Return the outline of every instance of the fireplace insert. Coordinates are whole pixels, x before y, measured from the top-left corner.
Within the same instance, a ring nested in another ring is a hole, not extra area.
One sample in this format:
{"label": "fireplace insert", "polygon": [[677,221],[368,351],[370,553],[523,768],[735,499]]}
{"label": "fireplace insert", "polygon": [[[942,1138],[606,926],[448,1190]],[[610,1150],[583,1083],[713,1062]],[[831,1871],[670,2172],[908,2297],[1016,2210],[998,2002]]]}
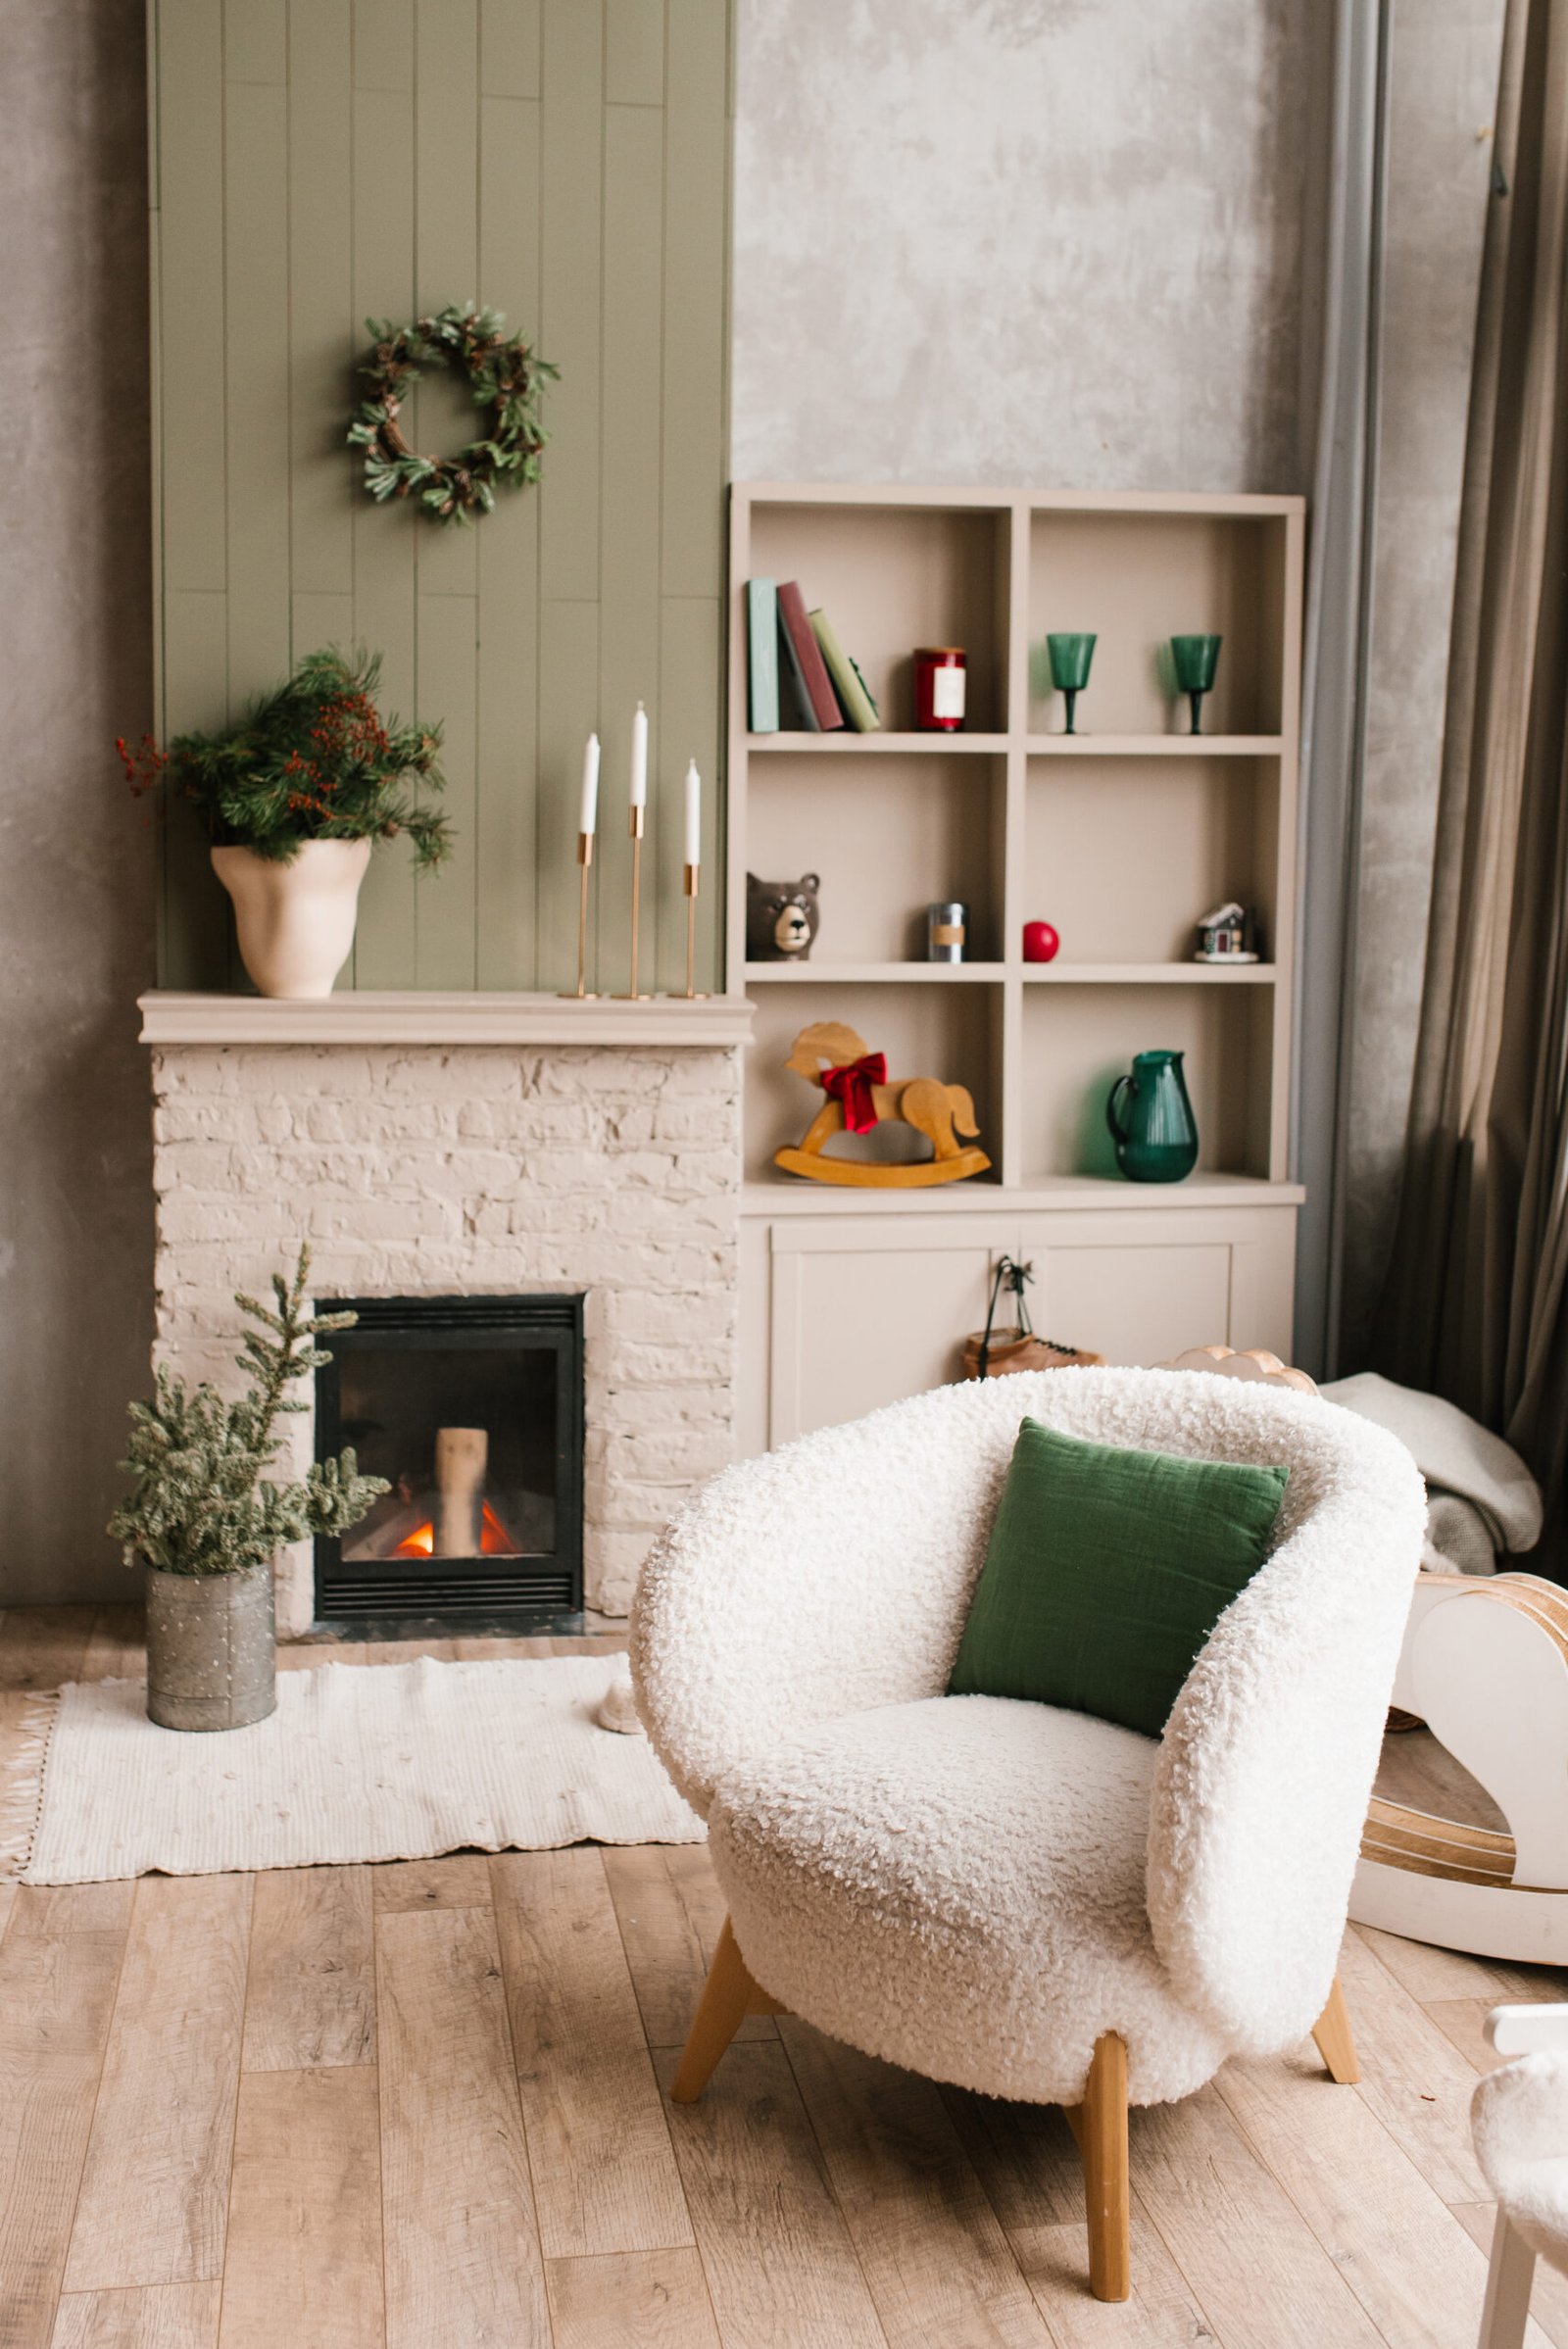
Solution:
{"label": "fireplace insert", "polygon": [[582,1603],[583,1300],[580,1296],[319,1299],[318,1310],[354,1309],[358,1325],[328,1339],[333,1358],[316,1373],[316,1443],[319,1460],[354,1444],[363,1471],[386,1478],[392,1488],[347,1535],[316,1542],[316,1612],[318,1619],[522,1617],[534,1622],[577,1611]]}

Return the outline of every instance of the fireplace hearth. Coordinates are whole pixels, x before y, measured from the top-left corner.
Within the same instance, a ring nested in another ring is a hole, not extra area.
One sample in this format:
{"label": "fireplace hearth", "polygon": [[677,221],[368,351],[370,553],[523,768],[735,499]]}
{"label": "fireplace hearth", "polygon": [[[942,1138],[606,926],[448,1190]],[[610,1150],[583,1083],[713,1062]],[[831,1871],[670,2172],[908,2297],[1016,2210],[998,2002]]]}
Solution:
{"label": "fireplace hearth", "polygon": [[332,1358],[316,1376],[316,1449],[321,1459],[352,1444],[364,1471],[387,1478],[391,1489],[346,1536],[316,1542],[316,1617],[322,1622],[390,1619],[553,1618],[582,1606],[583,1298],[578,1294],[320,1299],[321,1310],[353,1309],[359,1323],[331,1338]]}

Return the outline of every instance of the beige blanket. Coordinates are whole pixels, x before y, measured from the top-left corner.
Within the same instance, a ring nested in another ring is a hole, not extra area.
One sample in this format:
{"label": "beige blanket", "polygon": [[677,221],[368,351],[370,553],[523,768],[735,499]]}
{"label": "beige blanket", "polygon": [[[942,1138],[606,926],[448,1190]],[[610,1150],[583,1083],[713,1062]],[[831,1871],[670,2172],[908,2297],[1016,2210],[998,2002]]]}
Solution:
{"label": "beige blanket", "polygon": [[1497,1552],[1530,1550],[1541,1537],[1543,1514],[1541,1490],[1514,1448],[1446,1399],[1405,1388],[1373,1373],[1362,1373],[1322,1387],[1321,1395],[1378,1423],[1398,1438],[1411,1452],[1429,1487],[1428,1542],[1422,1564],[1434,1571],[1489,1574],[1496,1570]]}

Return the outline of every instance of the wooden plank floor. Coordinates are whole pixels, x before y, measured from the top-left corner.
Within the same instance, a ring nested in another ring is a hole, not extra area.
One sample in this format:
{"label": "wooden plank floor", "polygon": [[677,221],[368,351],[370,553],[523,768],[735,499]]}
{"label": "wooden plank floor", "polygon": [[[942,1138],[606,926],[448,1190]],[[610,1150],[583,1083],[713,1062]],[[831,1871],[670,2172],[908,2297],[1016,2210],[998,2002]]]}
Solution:
{"label": "wooden plank floor", "polygon": [[[1479,2028],[1491,2002],[1568,1996],[1568,1977],[1467,1959],[1368,1932],[1348,1935],[1343,1968],[1367,2076],[1358,2090],[1329,2084],[1308,2045],[1283,2061],[1233,2063],[1201,2096],[1132,2120],[1134,2300],[1104,2309],[1088,2298],[1078,2161],[1060,2114],[953,2092],[835,2045],[794,2019],[753,2019],[698,2107],[676,2111],[662,2095],[723,1912],[703,1849],[569,1851],[40,1891],[0,1884],[0,2349],[1472,2349],[1481,2304],[1491,2212],[1468,2143],[1467,2096],[1490,2060]],[[140,1669],[131,1611],[48,1609],[0,1614],[0,1756],[29,1688]],[[1531,2349],[1568,2349],[1568,2283],[1541,2277]],[[448,1641],[439,1653],[558,1652],[611,1641]],[[388,1656],[379,1644],[295,1647],[289,1667]]]}

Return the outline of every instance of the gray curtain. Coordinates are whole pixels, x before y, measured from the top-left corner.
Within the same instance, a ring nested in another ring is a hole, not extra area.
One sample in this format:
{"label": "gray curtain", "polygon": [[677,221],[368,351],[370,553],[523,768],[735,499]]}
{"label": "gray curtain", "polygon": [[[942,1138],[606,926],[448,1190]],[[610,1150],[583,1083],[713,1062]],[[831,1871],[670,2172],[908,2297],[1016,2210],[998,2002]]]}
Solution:
{"label": "gray curtain", "polygon": [[1444,760],[1424,993],[1398,1225],[1378,1325],[1378,1364],[1403,1382],[1443,1394],[1515,1443],[1547,1492],[1547,1562],[1563,1560],[1563,1488],[1568,1446],[1568,0],[1509,0],[1497,125],[1497,164],[1484,263],[1460,532]]}
{"label": "gray curtain", "polygon": [[1373,546],[1387,136],[1389,0],[1337,0],[1331,88],[1330,203],[1324,237],[1320,373],[1311,500],[1303,656],[1302,792],[1298,854],[1302,875],[1293,1090],[1294,1173],[1307,1192],[1298,1222],[1294,1353],[1298,1363],[1320,1378],[1336,1374],[1348,1055],[1344,1025],[1353,1002],[1355,869],[1365,741],[1365,668]]}

